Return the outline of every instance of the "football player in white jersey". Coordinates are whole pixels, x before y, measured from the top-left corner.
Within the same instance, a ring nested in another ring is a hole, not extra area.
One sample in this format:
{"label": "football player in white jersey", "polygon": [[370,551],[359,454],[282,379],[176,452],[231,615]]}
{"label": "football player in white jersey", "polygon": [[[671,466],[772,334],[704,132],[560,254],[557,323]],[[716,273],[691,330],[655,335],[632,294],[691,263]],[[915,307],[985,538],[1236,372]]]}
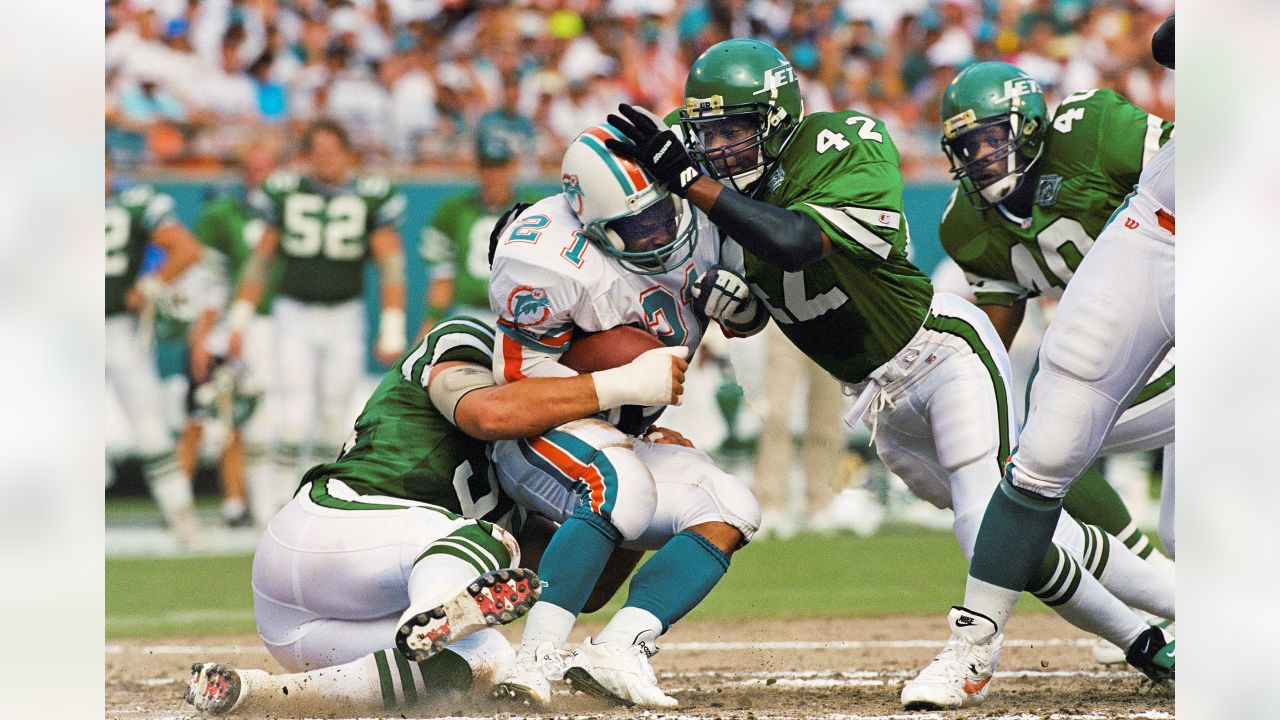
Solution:
{"label": "football player in white jersey", "polygon": [[[534,438],[496,443],[492,453],[503,489],[520,504],[562,523],[541,559],[540,572],[546,584],[541,600],[530,612],[513,672],[498,686],[501,693],[542,706],[551,700],[551,684],[563,675],[574,688],[626,705],[674,707],[678,702],[660,690],[648,660],[657,650],[655,639],[703,599],[728,569],[731,555],[751,539],[759,524],[759,508],[748,487],[686,443],[657,442],[654,429],[642,437],[654,414],[624,412],[607,418],[576,421]],[[498,383],[519,383],[527,378],[569,376],[576,373],[557,361],[579,334],[630,325],[646,329],[679,357],[695,350],[707,325],[706,304],[720,297],[717,289],[698,285],[718,261],[718,236],[705,217],[652,181],[637,165],[610,152],[604,142],[624,137],[610,125],[598,125],[583,132],[568,148],[562,164],[562,191],[513,215],[495,239],[489,298],[500,329],[493,367]],[[632,579],[627,602],[601,632],[571,653],[564,651],[569,633],[606,561],[618,547],[657,551]],[[597,384],[605,397],[614,390]]]}

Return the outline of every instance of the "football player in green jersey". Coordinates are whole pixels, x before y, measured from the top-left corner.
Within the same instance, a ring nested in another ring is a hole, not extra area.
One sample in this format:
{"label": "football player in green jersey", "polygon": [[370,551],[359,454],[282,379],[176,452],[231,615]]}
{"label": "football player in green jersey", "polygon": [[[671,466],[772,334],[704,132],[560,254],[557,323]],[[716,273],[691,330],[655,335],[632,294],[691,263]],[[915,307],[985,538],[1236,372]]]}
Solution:
{"label": "football player in green jersey", "polygon": [[[1130,191],[1147,161],[1173,135],[1173,124],[1141,110],[1110,89],[1097,88],[1070,94],[1051,115],[1037,81],[1018,68],[1002,62],[982,62],[964,69],[946,89],[941,103],[942,147],[960,184],[942,217],[939,233],[943,247],[965,271],[979,307],[989,315],[1007,348],[1021,325],[1027,301],[1038,296],[1058,300],[1108,219]],[[1107,436],[1101,455],[1165,448],[1165,474],[1171,478],[1174,425],[1174,367],[1172,353]],[[1102,527],[1147,560],[1172,572],[1172,564],[1143,534],[1101,472],[1094,468],[1082,475],[1065,498],[1065,507],[1078,519]],[[1123,662],[1123,656],[1112,652],[1109,661]]]}
{"label": "football player in green jersey", "polygon": [[[108,162],[105,214],[106,259],[105,264],[105,363],[107,394],[106,448],[109,460],[132,452],[142,455],[144,476],[164,520],[187,549],[201,545],[199,524],[194,510],[191,478],[181,470],[174,453],[174,441],[162,414],[163,392],[146,326],[139,316],[154,312],[154,300],[200,259],[200,245],[175,216],[173,199],[147,185],[136,185],[118,193],[113,190],[111,168]],[[149,244],[164,250],[164,260],[156,272],[141,276],[142,259]]]}
{"label": "football player in green jersey", "polygon": [[315,119],[301,139],[309,171],[304,175],[277,171],[251,194],[251,201],[267,226],[243,272],[229,316],[231,358],[241,357],[245,331],[264,290],[269,262],[279,256],[282,269],[272,310],[276,343],[274,385],[280,397],[274,456],[280,477],[295,477],[302,469],[304,447],[311,441],[314,458],[334,457],[344,438],[354,391],[365,364],[365,307],[362,299],[366,258],[373,258],[379,274],[381,314],[374,356],[386,364],[401,353],[405,347],[404,261],[398,227],[406,203],[403,195],[383,176],[354,174],[356,158],[343,126],[333,120]]}
{"label": "football player in green jersey", "polygon": [[474,319],[459,317],[444,320],[387,371],[356,422],[354,435],[337,460],[310,468],[294,497],[272,520],[255,554],[252,579],[257,627],[266,647],[290,675],[236,669],[212,662],[195,664],[185,700],[208,713],[305,713],[337,703],[362,711],[404,708],[452,690],[478,690],[504,673],[515,655],[505,638],[486,625],[514,621],[538,595],[537,578],[527,571],[505,571],[519,566],[526,536],[510,500],[500,489],[487,457],[486,440],[521,438],[622,405],[648,404],[656,397],[678,400],[687,363],[661,351],[648,352],[620,368],[570,377],[538,378],[496,387],[492,369],[494,329]]}
{"label": "football player in green jersey", "polygon": [[426,296],[426,315],[419,335],[424,334],[445,314],[463,313],[491,320],[488,299],[489,262],[487,257],[489,236],[497,220],[516,200],[531,203],[539,199],[536,195],[516,197],[514,183],[519,167],[518,153],[504,128],[482,121],[477,131],[475,151],[478,167],[478,190],[464,193],[449,199],[437,210],[434,220],[422,233],[421,256],[431,270]]}
{"label": "football player in green jersey", "polygon": [[[956,295],[934,294],[930,282],[907,258],[908,227],[903,211],[898,152],[882,121],[854,110],[805,115],[794,70],[783,55],[765,42],[735,38],[712,46],[694,62],[685,85],[686,103],[679,116],[685,141],[644,113],[626,105],[608,119],[636,144],[609,143],[610,149],[634,159],[669,189],[698,205],[727,236],[722,266],[698,279],[698,301],[728,330],[744,335],[759,330],[771,316],[795,345],[858,396],[846,422],[866,418],[882,460],[923,499],[954,512],[954,532],[964,554],[970,556],[986,500],[998,483],[1015,436],[1007,352],[986,315]],[[1032,587],[1066,619],[1117,644],[1146,627],[1124,604],[1172,615],[1173,583],[1099,530],[1070,520],[1061,523]],[[994,666],[998,641],[967,657],[975,668],[967,704],[981,703]],[[1053,582],[1063,572],[1070,583]],[[1096,555],[1105,546],[1108,561]]]}
{"label": "football player in green jersey", "polygon": [[263,527],[285,499],[293,484],[273,483],[274,474],[269,459],[275,394],[271,391],[271,333],[270,306],[281,263],[273,263],[264,295],[245,331],[244,351],[240,362],[226,362],[226,333],[216,327],[227,311],[227,290],[236,285],[267,225],[250,206],[247,195],[267,179],[278,165],[279,155],[276,143],[259,139],[246,145],[238,155],[244,189],[227,191],[208,201],[194,225],[205,256],[215,258],[221,286],[193,323],[189,335],[189,364],[188,423],[179,442],[179,458],[191,469],[202,452],[218,458],[223,491],[223,517],[232,526],[249,523],[253,518]]}
{"label": "football player in green jersey", "polygon": [[[1090,90],[1067,97],[1054,113],[1051,130],[1036,83],[1011,66],[987,63],[969,68],[958,76],[943,96],[944,145],[976,208],[1001,210],[984,225],[956,207],[950,240],[981,274],[1004,281],[994,288],[1018,299],[1029,292],[1051,290],[1032,283],[1045,279],[1060,291],[1074,273],[1039,353],[1042,372],[1032,383],[1028,419],[1021,446],[1006,465],[1002,482],[990,497],[975,544],[962,608],[952,609],[953,631],[947,649],[911,683],[922,686],[921,698],[960,697],[966,656],[1001,632],[1060,516],[1068,490],[1119,426],[1118,419],[1143,409],[1138,399],[1174,342],[1174,218],[1173,141],[1161,142],[1173,127],[1138,110],[1107,90]],[[1127,648],[1126,659],[1158,682],[1174,680],[1175,646],[1160,629],[1146,627]],[[1002,220],[1018,221],[1019,228],[1036,234],[1019,237]],[[970,627],[955,626],[956,613],[970,619]],[[1071,233],[1047,234],[1054,227],[1070,227]],[[1033,254],[1039,266],[1016,262]],[[1001,262],[1018,272],[998,275]],[[1096,235],[1098,246],[1081,259]],[[1066,262],[1043,263],[1054,254]]]}

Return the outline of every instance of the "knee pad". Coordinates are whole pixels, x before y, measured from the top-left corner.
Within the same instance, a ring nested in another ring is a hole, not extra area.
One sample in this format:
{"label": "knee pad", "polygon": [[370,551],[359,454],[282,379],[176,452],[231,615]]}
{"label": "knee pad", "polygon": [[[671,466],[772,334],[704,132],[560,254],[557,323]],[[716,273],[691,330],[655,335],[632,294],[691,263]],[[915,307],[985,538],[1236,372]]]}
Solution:
{"label": "knee pad", "polygon": [[759,528],[761,520],[761,510],[753,493],[740,479],[717,469],[709,469],[701,486],[701,495],[705,500],[705,506],[695,510],[689,514],[689,521],[682,530],[699,523],[711,521],[720,521],[730,525],[739,530],[743,536],[743,543],[749,542]]}
{"label": "knee pad", "polygon": [[[1015,471],[1010,480],[1015,486],[1049,497],[1063,497],[1071,482],[1086,469],[1100,447],[1103,429],[1094,426],[1102,422],[1098,410],[1091,401],[1101,400],[1100,396],[1073,391],[1075,386],[1063,387],[1061,379],[1042,372],[1033,388],[1031,412],[1019,439],[1019,446],[1013,460]],[[1066,442],[1063,438],[1079,438],[1081,442]]]}
{"label": "knee pad", "polygon": [[964,382],[954,382],[953,386],[934,394],[930,400],[929,417],[932,430],[932,440],[939,463],[947,474],[952,474],[962,468],[995,457],[1001,445],[998,400],[993,391],[991,377],[984,371],[974,371],[963,374]]}

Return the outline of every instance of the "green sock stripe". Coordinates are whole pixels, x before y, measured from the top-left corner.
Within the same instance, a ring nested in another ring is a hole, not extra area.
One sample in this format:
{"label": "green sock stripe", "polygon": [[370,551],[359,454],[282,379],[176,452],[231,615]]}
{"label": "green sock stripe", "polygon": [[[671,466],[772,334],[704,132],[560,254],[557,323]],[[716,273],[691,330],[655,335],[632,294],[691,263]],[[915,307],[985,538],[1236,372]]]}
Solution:
{"label": "green sock stripe", "polygon": [[440,545],[454,548],[472,557],[477,565],[482,568],[482,572],[487,572],[498,569],[496,559],[488,552],[463,538],[458,538],[451,536],[447,536],[436,541]]}
{"label": "green sock stripe", "polygon": [[377,667],[381,692],[383,701],[383,705],[385,709],[393,709],[395,706],[395,697],[394,686],[388,662],[386,656],[387,650],[382,650],[374,653],[375,662]]}
{"label": "green sock stripe", "polygon": [[466,562],[474,567],[478,575],[490,571],[472,552],[463,550],[451,544],[442,543],[438,541],[430,546],[414,560],[415,565],[431,555],[446,555]]}
{"label": "green sock stripe", "polygon": [[418,699],[418,695],[410,665],[407,659],[399,652],[393,653],[401,683],[402,691],[405,707],[415,705]]}
{"label": "green sock stripe", "polygon": [[1073,558],[1059,547],[1057,549],[1060,554],[1061,561],[1053,579],[1049,587],[1037,595],[1045,599],[1050,599],[1055,598],[1062,589],[1067,586],[1074,574],[1073,567]]}
{"label": "green sock stripe", "polygon": [[1084,528],[1084,545],[1082,554],[1085,560],[1086,566],[1091,565],[1093,561],[1092,559],[1096,551],[1096,537],[1091,526],[1086,525]]}
{"label": "green sock stripe", "polygon": [[1100,580],[1106,569],[1109,560],[1110,548],[1110,540],[1107,534],[1100,529],[1094,528],[1097,535],[1097,547],[1099,551],[1099,556],[1095,564],[1097,566],[1091,569],[1092,574]]}
{"label": "green sock stripe", "polygon": [[1045,604],[1051,607],[1056,607],[1066,603],[1072,598],[1077,590],[1082,579],[1083,572],[1074,558],[1063,551],[1064,565],[1064,573],[1049,591],[1041,595],[1037,595]]}
{"label": "green sock stripe", "polygon": [[994,359],[974,327],[961,318],[931,313],[925,318],[924,327],[937,332],[954,335],[964,341],[983,364],[991,379],[996,401],[1000,438],[1000,442],[996,460],[999,467],[1003,467],[1010,455],[1010,430],[1008,412],[1008,398],[1005,385]]}
{"label": "green sock stripe", "polygon": [[468,544],[484,551],[487,555],[492,557],[495,564],[494,569],[509,566],[511,560],[509,552],[499,539],[494,536],[491,525],[482,521],[477,521],[451,533],[449,537]]}
{"label": "green sock stripe", "polygon": [[1049,511],[1061,507],[1061,499],[1043,498],[1031,495],[1016,488],[1006,477],[1002,480],[998,486],[1003,495],[1016,504],[1024,508],[1037,511]]}
{"label": "green sock stripe", "polygon": [[467,692],[471,690],[474,678],[471,667],[462,657],[452,650],[445,649],[433,657],[417,663],[422,678],[424,699],[430,701],[437,700],[453,692]]}
{"label": "green sock stripe", "polygon": [[1051,543],[1044,559],[1032,583],[1028,585],[1028,590],[1037,597],[1048,596],[1051,585],[1059,581],[1059,576],[1064,572],[1064,554],[1057,545]]}

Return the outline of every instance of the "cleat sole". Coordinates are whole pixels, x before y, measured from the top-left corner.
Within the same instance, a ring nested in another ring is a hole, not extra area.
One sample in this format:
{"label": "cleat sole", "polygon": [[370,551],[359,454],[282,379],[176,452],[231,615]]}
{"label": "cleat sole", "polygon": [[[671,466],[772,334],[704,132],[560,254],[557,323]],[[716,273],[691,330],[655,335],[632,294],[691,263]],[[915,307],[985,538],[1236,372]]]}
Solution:
{"label": "cleat sole", "polygon": [[397,650],[411,662],[421,662],[444,650],[451,642],[485,628],[512,622],[527,613],[540,596],[541,583],[532,571],[521,568],[486,573],[468,585],[463,592],[441,605],[417,614],[399,628],[396,634]]}
{"label": "cleat sole", "polygon": [[565,674],[565,681],[574,692],[579,692],[618,704],[628,708],[635,707],[635,703],[614,693],[595,680],[583,667],[570,667]]}

